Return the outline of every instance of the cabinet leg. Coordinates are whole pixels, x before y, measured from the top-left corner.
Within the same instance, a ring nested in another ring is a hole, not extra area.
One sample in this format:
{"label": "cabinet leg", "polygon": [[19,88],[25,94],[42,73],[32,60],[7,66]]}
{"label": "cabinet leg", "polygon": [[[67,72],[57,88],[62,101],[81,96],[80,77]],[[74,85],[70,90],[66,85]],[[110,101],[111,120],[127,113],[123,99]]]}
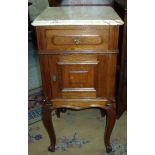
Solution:
{"label": "cabinet leg", "polygon": [[106,108],[105,106],[106,116],[106,125],[104,139],[105,144],[106,148],[106,150],[108,153],[112,151],[112,148],[110,144],[110,137],[116,120],[116,109],[114,104],[109,104]]}
{"label": "cabinet leg", "polygon": [[61,109],[56,109],[56,114],[59,119],[60,117],[60,115]]}
{"label": "cabinet leg", "polygon": [[100,109],[101,117],[104,117],[106,115],[104,110],[102,109]]}
{"label": "cabinet leg", "polygon": [[56,138],[53,126],[51,115],[52,109],[52,105],[50,104],[44,103],[43,106],[43,110],[42,117],[43,123],[48,133],[50,139],[50,143],[51,143],[48,149],[49,151],[54,152],[55,152]]}

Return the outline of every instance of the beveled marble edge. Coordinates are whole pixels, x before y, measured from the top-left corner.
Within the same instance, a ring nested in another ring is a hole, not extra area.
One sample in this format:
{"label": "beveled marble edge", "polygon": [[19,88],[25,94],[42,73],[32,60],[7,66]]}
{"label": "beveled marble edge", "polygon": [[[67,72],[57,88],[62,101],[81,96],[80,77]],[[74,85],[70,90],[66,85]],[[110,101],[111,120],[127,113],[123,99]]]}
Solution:
{"label": "beveled marble edge", "polygon": [[49,26],[56,25],[54,26],[59,25],[78,25],[76,26],[81,25],[122,25],[125,23],[121,20],[47,20],[49,21],[45,20],[37,21],[34,20],[32,23],[33,26]]}

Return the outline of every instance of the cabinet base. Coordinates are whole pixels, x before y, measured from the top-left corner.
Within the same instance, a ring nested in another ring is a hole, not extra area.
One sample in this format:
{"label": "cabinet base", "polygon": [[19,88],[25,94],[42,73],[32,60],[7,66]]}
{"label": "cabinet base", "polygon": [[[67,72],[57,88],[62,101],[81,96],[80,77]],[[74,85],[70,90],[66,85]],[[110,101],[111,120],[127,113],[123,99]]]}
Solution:
{"label": "cabinet base", "polygon": [[[78,106],[78,107],[72,104],[73,105],[69,104],[68,103],[68,107],[67,104],[62,106],[60,103],[63,103],[60,101],[59,105],[57,102],[57,107],[54,107],[51,101],[45,100],[43,102],[43,122],[46,129],[48,133],[50,140],[51,144],[48,149],[51,152],[55,152],[56,139],[56,135],[55,134],[51,117],[51,114],[52,110],[56,109],[57,110],[61,110],[58,108],[68,108],[72,109],[77,110],[83,109],[90,108],[94,107],[99,108],[104,111],[105,111],[106,117],[106,126],[104,136],[104,141],[106,149],[107,154],[108,153],[112,151],[112,148],[110,144],[110,137],[115,123],[116,117],[116,107],[114,102],[108,100],[103,102],[103,100],[98,102],[98,104],[93,104],[91,105],[90,103],[88,104],[89,101],[87,100],[83,102],[88,103],[84,106],[85,105]],[[78,101],[77,101],[78,103],[80,102]],[[102,105],[100,104],[103,103]]]}

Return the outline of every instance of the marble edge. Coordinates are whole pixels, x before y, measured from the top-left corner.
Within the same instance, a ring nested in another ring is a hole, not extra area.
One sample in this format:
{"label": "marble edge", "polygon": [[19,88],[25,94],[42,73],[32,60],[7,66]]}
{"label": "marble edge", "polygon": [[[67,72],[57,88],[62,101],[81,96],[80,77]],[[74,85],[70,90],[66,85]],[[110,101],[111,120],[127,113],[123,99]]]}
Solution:
{"label": "marble edge", "polygon": [[54,25],[52,26],[61,25],[78,25],[76,26],[81,25],[122,25],[125,23],[121,20],[50,20],[52,21],[48,20],[50,21],[44,20],[39,21],[35,20],[37,21],[34,20],[31,24],[31,25],[36,26],[50,26]]}

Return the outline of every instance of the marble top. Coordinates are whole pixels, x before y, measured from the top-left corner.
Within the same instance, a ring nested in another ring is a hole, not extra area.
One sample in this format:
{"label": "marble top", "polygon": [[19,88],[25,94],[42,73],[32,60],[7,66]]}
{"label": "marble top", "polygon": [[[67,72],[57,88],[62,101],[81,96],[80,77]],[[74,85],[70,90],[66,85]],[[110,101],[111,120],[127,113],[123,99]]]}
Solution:
{"label": "marble top", "polygon": [[123,23],[123,22],[119,16],[117,14],[112,7],[106,6],[72,6],[68,7],[49,7],[44,10],[32,23],[33,26],[41,26],[60,25],[122,25]]}

